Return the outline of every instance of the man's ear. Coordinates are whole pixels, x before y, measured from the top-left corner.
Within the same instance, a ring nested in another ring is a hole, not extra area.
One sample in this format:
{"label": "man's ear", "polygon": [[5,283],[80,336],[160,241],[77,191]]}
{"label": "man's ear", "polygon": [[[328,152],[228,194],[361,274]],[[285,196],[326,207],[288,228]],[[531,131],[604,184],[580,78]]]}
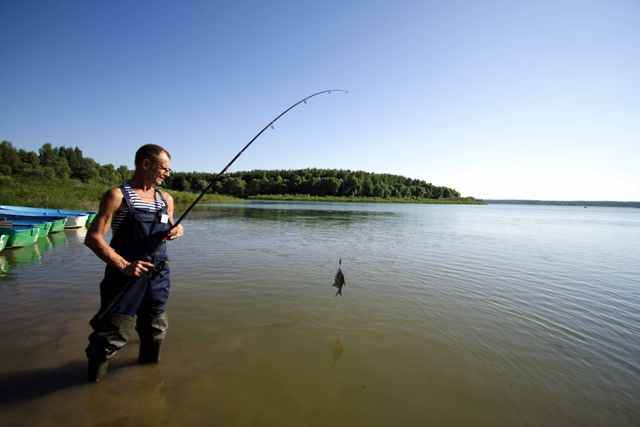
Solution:
{"label": "man's ear", "polygon": [[150,159],[144,159],[142,162],[142,169],[146,170],[150,168],[151,164],[151,163]]}

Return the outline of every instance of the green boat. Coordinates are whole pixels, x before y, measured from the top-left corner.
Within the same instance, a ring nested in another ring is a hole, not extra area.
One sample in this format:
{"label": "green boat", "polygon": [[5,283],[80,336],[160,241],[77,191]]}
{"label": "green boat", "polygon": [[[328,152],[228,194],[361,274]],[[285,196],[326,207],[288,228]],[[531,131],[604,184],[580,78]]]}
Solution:
{"label": "green boat", "polygon": [[39,238],[46,237],[49,233],[53,225],[53,221],[31,220],[0,220],[0,227],[8,227],[12,228],[21,229],[36,227],[39,229]]}
{"label": "green boat", "polygon": [[44,222],[40,224],[39,225],[39,232],[38,236],[39,238],[43,238],[47,236],[52,228],[53,222]]}
{"label": "green boat", "polygon": [[0,235],[8,235],[8,240],[5,248],[10,248],[21,247],[30,245],[34,244],[37,240],[39,236],[39,227],[27,227],[23,228],[9,227],[0,227]]}
{"label": "green boat", "polygon": [[97,215],[97,212],[87,212],[89,216],[88,217],[86,225],[88,228],[90,225],[94,220]]}
{"label": "green boat", "polygon": [[52,220],[53,224],[49,232],[50,233],[56,233],[64,230],[65,228],[66,218],[61,218],[63,219]]}
{"label": "green boat", "polygon": [[4,249],[8,240],[8,235],[0,235],[0,252]]}

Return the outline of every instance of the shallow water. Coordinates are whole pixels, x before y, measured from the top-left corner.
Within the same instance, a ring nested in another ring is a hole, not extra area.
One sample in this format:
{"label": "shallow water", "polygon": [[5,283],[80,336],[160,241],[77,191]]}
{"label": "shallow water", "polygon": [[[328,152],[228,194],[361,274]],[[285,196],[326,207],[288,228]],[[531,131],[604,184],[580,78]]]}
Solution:
{"label": "shallow water", "polygon": [[[82,245],[83,231],[54,234],[34,247],[0,252],[0,408],[0,425],[68,426],[335,425],[637,425],[640,413],[640,277],[640,210],[629,208],[592,208],[506,205],[466,206],[287,203],[253,203],[246,205],[213,206],[196,211],[185,224],[186,237],[170,243],[173,286],[169,309],[170,330],[160,366],[136,366],[137,342],[121,353],[104,383],[85,386],[84,349],[88,332],[87,322],[97,308],[97,286],[104,266]],[[331,286],[340,256],[347,283],[340,298]]]}

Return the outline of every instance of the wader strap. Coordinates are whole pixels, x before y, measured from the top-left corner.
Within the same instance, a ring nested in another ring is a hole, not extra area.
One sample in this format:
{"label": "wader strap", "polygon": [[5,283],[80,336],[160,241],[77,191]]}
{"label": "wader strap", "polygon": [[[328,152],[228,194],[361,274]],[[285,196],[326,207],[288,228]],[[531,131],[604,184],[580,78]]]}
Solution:
{"label": "wader strap", "polygon": [[168,208],[168,204],[164,197],[163,196],[161,191],[157,188],[155,188],[155,199],[158,200],[158,196],[160,200],[164,202],[164,207],[165,209]]}
{"label": "wader strap", "polygon": [[127,208],[128,213],[132,213],[133,212],[133,208],[131,200],[130,201],[128,193],[125,189],[125,185],[124,183],[118,188],[120,188],[123,194],[123,199]]}

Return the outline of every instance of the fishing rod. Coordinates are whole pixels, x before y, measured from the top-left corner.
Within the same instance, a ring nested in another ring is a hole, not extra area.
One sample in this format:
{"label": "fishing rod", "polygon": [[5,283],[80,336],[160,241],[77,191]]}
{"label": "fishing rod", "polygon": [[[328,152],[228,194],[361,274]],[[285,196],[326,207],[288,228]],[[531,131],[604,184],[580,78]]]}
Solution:
{"label": "fishing rod", "polygon": [[[310,95],[293,104],[278,115],[250,140],[218,174],[214,176],[209,184],[191,204],[173,225],[172,224],[169,230],[161,234],[151,245],[152,250],[149,253],[154,253],[171,230],[179,225],[194,207],[211,188],[214,184],[240,156],[258,137],[275,123],[279,119],[295,107],[302,103],[306,104],[309,99],[322,94],[341,93],[347,94],[348,91],[340,89],[331,89],[317,92]],[[112,301],[98,312],[90,322],[96,322],[101,321],[107,313],[111,310],[124,294],[127,290],[129,286],[126,286],[114,297]],[[155,274],[157,269],[153,269],[149,274]],[[147,261],[151,261],[151,257],[145,257]]]}
{"label": "fishing rod", "polygon": [[171,227],[169,231],[179,225],[182,221],[202,198],[211,188],[214,184],[242,154],[247,148],[269,128],[273,128],[273,124],[291,110],[302,103],[306,104],[308,100],[318,95],[336,93],[348,93],[348,91],[340,89],[331,89],[317,92],[310,95],[293,104],[278,115],[253,137],[233,158],[218,174],[213,177],[208,185],[191,204]]}

